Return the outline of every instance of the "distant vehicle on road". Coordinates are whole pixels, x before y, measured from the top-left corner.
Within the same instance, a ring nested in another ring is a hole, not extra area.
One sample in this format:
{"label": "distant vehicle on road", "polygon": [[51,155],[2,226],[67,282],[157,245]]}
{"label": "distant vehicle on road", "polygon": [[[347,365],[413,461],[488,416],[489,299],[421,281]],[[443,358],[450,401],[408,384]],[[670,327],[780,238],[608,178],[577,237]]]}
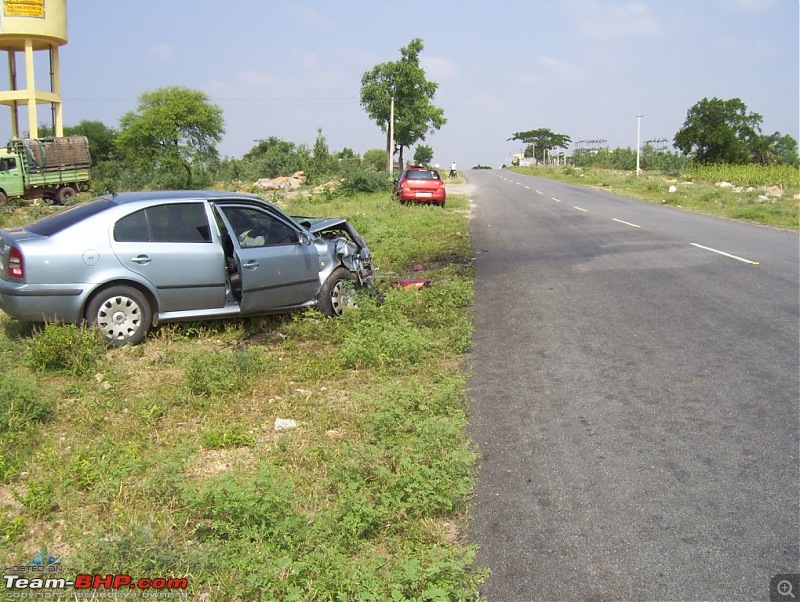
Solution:
{"label": "distant vehicle on road", "polygon": [[418,165],[414,165],[406,168],[395,182],[393,194],[403,204],[414,202],[419,203],[437,204],[443,207],[446,200],[446,189],[438,171]]}

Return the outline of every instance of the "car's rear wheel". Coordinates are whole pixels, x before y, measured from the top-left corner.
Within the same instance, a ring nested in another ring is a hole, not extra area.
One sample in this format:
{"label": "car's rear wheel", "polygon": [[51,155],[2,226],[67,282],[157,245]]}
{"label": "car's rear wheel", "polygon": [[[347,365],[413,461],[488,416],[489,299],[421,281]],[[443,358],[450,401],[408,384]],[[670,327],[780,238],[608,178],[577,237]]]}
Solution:
{"label": "car's rear wheel", "polygon": [[357,276],[346,268],[340,266],[335,269],[324,283],[318,295],[318,309],[329,317],[338,317],[348,308],[357,307],[356,293],[358,288]]}
{"label": "car's rear wheel", "polygon": [[102,290],[94,296],[87,306],[85,314],[86,321],[100,329],[108,344],[112,346],[121,346],[127,344],[138,344],[144,339],[152,321],[152,311],[146,297],[138,290],[129,286],[116,286]]}

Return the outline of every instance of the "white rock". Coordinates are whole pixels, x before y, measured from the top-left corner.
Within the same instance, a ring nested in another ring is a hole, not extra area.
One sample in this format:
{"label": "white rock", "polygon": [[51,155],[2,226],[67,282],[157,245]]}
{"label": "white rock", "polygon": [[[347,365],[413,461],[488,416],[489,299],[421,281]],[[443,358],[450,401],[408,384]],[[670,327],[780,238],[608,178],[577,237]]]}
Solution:
{"label": "white rock", "polygon": [[289,419],[275,418],[274,429],[277,432],[291,430],[297,427],[297,421]]}
{"label": "white rock", "polygon": [[670,193],[674,193],[677,192],[677,188],[675,185],[671,185],[668,190]]}

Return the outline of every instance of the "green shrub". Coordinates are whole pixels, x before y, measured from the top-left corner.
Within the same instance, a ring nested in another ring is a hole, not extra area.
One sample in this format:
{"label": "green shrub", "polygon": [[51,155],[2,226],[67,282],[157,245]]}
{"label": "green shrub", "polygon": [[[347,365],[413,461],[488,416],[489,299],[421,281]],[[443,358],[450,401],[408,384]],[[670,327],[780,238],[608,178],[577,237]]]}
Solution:
{"label": "green shrub", "polygon": [[53,412],[53,403],[42,395],[35,381],[24,373],[14,373],[6,372],[0,378],[0,481],[5,481],[19,470],[27,460],[34,446],[34,439],[31,434],[36,425],[49,419]]}
{"label": "green shrub", "polygon": [[192,484],[186,487],[183,495],[190,514],[189,520],[195,522],[195,534],[202,539],[243,539],[269,542],[270,546],[284,547],[288,546],[301,520],[292,507],[295,496],[293,483],[281,469],[266,465],[251,473],[222,475],[196,485]]}
{"label": "green shrub", "polygon": [[370,170],[362,169],[346,175],[343,180],[339,189],[341,193],[348,195],[352,195],[360,193],[370,193],[387,191],[391,189],[391,182],[385,173],[378,173]]}
{"label": "green shrub", "polygon": [[268,363],[262,351],[256,347],[249,347],[244,349],[231,352],[201,351],[193,354],[187,358],[185,372],[185,384],[191,392],[200,395],[210,396],[245,391],[249,389],[252,378],[260,374],[268,368]]}
{"label": "green shrub", "polygon": [[96,369],[105,356],[107,349],[106,343],[95,329],[71,324],[49,323],[42,329],[37,329],[29,344],[28,359],[31,366],[40,370],[49,370],[84,376],[89,374]]}
{"label": "green shrub", "polygon": [[6,373],[0,377],[0,434],[26,431],[34,423],[42,422],[48,419],[52,413],[53,407],[51,402],[41,397],[36,383],[32,378],[19,374]]}
{"label": "green shrub", "polygon": [[393,321],[386,321],[387,315],[383,315],[379,312],[377,316],[354,320],[350,324],[350,329],[345,332],[343,343],[337,355],[337,359],[343,368],[352,369],[363,369],[392,370],[416,365],[425,361],[432,346],[431,342],[403,316],[393,316]]}
{"label": "green shrub", "polygon": [[203,446],[212,449],[220,449],[251,446],[254,442],[255,438],[253,434],[245,432],[241,427],[235,427],[233,428],[212,428],[204,431],[202,438]]}

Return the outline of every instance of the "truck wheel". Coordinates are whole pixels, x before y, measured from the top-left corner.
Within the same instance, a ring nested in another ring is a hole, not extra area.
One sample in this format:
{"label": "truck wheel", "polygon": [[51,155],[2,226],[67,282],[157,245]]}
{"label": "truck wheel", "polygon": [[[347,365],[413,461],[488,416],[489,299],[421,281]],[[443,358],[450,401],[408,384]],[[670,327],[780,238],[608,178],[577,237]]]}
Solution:
{"label": "truck wheel", "polygon": [[97,327],[102,333],[107,343],[111,346],[121,346],[127,344],[137,345],[144,339],[152,321],[152,311],[146,298],[141,292],[131,286],[114,286],[101,291],[94,296],[86,307],[85,316],[88,323]]}
{"label": "truck wheel", "polygon": [[8,198],[5,192],[0,190],[0,205],[3,205],[7,203],[8,199]]}
{"label": "truck wheel", "polygon": [[357,287],[356,275],[346,268],[339,266],[330,275],[321,288],[318,297],[318,308],[321,312],[330,317],[338,317],[348,308],[357,307],[356,293]]}
{"label": "truck wheel", "polygon": [[73,200],[76,196],[76,192],[75,189],[69,186],[62,186],[56,191],[55,200],[56,204],[62,205]]}

